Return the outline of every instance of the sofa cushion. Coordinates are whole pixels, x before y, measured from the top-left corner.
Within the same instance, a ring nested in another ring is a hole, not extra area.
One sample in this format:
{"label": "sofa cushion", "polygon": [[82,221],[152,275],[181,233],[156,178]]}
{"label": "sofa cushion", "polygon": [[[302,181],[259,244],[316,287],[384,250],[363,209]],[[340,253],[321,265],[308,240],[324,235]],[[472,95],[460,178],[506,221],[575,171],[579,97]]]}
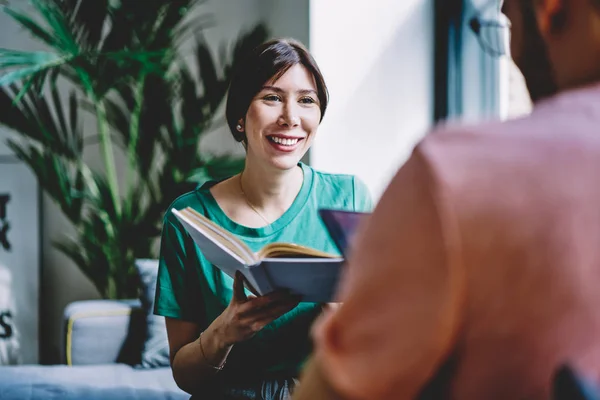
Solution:
{"label": "sofa cushion", "polygon": [[83,300],[70,303],[65,309],[64,314],[65,324],[64,357],[63,362],[69,365],[125,363],[131,365],[138,365],[141,361],[142,348],[146,334],[146,314],[142,307],[139,299],[121,300]]}
{"label": "sofa cushion", "polygon": [[149,369],[137,368],[122,364],[111,364],[109,365],[83,366],[72,367],[63,365],[49,366],[30,365],[20,366],[0,367],[0,400],[107,400],[188,400],[190,396],[178,388],[173,380],[170,368],[157,368]]}
{"label": "sofa cushion", "polygon": [[141,366],[146,368],[165,367],[170,366],[168,342],[166,331],[165,317],[154,315],[153,312],[158,270],[158,260],[152,259],[140,259],[136,261],[136,268],[138,272],[142,286],[141,291],[141,303],[146,316],[146,323],[147,329],[141,357]]}

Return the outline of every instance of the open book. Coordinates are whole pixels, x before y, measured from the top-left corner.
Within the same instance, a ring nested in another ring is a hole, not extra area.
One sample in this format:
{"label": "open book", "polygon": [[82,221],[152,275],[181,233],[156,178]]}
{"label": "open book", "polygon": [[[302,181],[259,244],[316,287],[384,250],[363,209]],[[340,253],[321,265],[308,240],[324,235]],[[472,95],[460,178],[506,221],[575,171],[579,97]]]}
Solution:
{"label": "open book", "polygon": [[188,206],[181,210],[172,209],[173,213],[179,220],[200,249],[207,260],[233,278],[238,269],[246,279],[248,289],[258,295],[263,295],[277,289],[288,289],[293,293],[301,295],[302,301],[313,302],[332,302],[338,280],[343,258],[311,248],[289,243],[271,243],[254,253],[243,241]]}

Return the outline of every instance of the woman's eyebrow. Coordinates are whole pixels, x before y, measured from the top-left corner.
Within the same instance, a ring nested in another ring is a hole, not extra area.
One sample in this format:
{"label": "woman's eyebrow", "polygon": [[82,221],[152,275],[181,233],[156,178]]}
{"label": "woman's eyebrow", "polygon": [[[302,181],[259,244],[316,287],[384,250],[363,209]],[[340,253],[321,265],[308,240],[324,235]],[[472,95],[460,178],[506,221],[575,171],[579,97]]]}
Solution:
{"label": "woman's eyebrow", "polygon": [[[270,90],[279,93],[284,93],[285,91],[279,87],[270,85],[266,85],[262,87],[262,90]],[[297,93],[302,94],[312,94],[316,95],[318,94],[316,90],[312,89],[302,89],[297,91]]]}
{"label": "woman's eyebrow", "polygon": [[304,90],[299,90],[298,93],[303,94],[311,94],[318,95],[317,91],[313,89],[302,89]]}

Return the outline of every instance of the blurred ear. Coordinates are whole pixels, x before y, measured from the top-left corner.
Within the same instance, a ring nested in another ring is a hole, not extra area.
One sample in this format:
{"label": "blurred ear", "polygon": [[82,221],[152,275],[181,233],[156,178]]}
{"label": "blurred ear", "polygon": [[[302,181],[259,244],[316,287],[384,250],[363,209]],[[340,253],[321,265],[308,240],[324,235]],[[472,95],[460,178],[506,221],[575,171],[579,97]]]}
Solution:
{"label": "blurred ear", "polygon": [[553,35],[562,29],[563,26],[566,19],[567,9],[569,0],[534,0],[535,13],[540,33],[545,37]]}

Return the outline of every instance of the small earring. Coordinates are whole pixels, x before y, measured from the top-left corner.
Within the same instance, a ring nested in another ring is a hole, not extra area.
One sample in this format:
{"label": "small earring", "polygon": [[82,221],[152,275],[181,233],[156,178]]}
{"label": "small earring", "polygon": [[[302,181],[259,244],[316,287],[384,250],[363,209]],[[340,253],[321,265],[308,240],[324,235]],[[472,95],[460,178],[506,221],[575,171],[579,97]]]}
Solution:
{"label": "small earring", "polygon": [[236,128],[238,131],[242,131],[242,126],[241,124],[237,124]]}

